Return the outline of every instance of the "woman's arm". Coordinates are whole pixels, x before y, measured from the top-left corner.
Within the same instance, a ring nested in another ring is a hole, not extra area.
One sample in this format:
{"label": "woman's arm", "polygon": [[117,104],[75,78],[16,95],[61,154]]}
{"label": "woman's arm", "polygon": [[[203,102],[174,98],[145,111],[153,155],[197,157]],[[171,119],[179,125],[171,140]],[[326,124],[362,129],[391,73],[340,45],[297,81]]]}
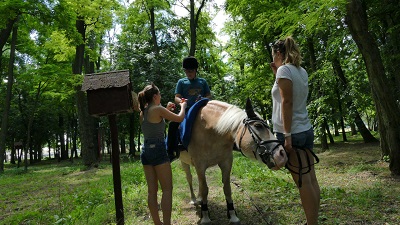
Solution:
{"label": "woman's arm", "polygon": [[160,106],[158,110],[159,110],[159,113],[160,117],[164,118],[171,121],[177,122],[181,122],[184,120],[185,114],[185,110],[187,105],[186,101],[180,103],[181,107],[179,114],[176,114],[172,112],[166,108]]}
{"label": "woman's arm", "polygon": [[280,94],[282,101],[281,105],[284,133],[288,135],[287,137],[285,134],[285,148],[288,152],[292,150],[292,146],[291,137],[289,134],[291,133],[291,129],[293,112],[293,90],[292,81],[288,79],[283,78],[279,78],[278,83]]}

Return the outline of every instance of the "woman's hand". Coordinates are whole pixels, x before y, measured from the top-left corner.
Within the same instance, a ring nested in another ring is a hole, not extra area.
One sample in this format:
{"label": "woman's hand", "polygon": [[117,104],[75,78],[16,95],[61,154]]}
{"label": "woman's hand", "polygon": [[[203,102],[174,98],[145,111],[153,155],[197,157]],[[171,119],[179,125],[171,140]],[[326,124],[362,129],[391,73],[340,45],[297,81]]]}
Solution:
{"label": "woman's hand", "polygon": [[286,137],[285,138],[284,149],[285,149],[288,154],[289,154],[293,151],[292,142],[292,137],[290,136]]}
{"label": "woman's hand", "polygon": [[181,102],[180,103],[181,109],[185,109],[187,106],[187,102],[185,98],[181,98]]}
{"label": "woman's hand", "polygon": [[176,107],[176,105],[174,103],[170,102],[169,102],[168,101],[167,106],[166,108],[170,111],[174,111]]}
{"label": "woman's hand", "polygon": [[276,75],[277,70],[277,66],[276,66],[275,62],[271,62],[270,65],[270,66],[272,70],[274,75]]}

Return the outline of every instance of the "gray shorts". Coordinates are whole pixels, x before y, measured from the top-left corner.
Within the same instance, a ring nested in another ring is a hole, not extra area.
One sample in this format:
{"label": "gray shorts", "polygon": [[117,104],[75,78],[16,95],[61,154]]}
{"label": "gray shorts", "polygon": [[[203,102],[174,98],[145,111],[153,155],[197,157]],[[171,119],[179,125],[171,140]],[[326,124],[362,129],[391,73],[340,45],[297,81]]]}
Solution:
{"label": "gray shorts", "polygon": [[166,145],[164,140],[146,140],[144,144],[142,146],[142,150],[140,156],[142,165],[150,165],[155,166],[160,165],[167,162],[170,162],[166,148]]}
{"label": "gray shorts", "polygon": [[[294,134],[291,135],[292,139],[292,146],[295,147],[302,148],[306,149],[313,150],[314,142],[314,131],[312,127],[311,129],[310,129],[306,131]],[[282,145],[284,145],[285,137],[284,139],[284,134],[282,133],[277,132],[276,135],[277,139],[281,142]]]}

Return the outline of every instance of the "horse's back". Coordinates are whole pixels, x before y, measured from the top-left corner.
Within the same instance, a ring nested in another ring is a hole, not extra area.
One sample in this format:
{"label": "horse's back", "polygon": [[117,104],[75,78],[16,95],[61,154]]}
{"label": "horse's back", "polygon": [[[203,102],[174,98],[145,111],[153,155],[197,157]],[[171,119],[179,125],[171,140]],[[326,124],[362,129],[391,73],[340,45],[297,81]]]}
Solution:
{"label": "horse's back", "polygon": [[198,164],[200,163],[208,167],[218,164],[222,161],[230,159],[232,155],[233,138],[228,134],[221,134],[216,131],[215,126],[222,115],[231,105],[227,103],[215,100],[211,100],[207,105],[200,109],[192,128],[192,136],[188,148],[188,152],[193,162]]}

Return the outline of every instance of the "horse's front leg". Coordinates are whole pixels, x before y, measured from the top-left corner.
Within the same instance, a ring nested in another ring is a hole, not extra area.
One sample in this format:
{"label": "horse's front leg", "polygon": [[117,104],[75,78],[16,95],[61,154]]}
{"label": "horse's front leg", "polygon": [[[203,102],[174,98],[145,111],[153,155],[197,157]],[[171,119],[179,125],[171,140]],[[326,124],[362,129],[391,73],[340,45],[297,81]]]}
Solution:
{"label": "horse's front leg", "polygon": [[200,224],[210,224],[211,222],[210,217],[209,219],[208,202],[208,193],[209,191],[207,183],[205,174],[206,170],[206,168],[198,168],[196,165],[196,170],[198,178],[199,188],[199,192],[201,200],[201,220]]}
{"label": "horse's front leg", "polygon": [[227,206],[227,215],[230,220],[230,224],[240,224],[240,219],[237,217],[232,198],[231,184],[230,181],[231,170],[233,161],[233,158],[228,158],[228,159],[224,161],[225,162],[219,164],[219,166],[221,170],[222,176],[223,188],[226,200]]}
{"label": "horse's front leg", "polygon": [[186,164],[185,162],[181,161],[181,163],[182,167],[185,172],[186,175],[186,179],[188,183],[190,191],[191,199],[190,204],[196,204],[196,197],[193,190],[192,177],[191,171],[190,169],[190,165]]}

